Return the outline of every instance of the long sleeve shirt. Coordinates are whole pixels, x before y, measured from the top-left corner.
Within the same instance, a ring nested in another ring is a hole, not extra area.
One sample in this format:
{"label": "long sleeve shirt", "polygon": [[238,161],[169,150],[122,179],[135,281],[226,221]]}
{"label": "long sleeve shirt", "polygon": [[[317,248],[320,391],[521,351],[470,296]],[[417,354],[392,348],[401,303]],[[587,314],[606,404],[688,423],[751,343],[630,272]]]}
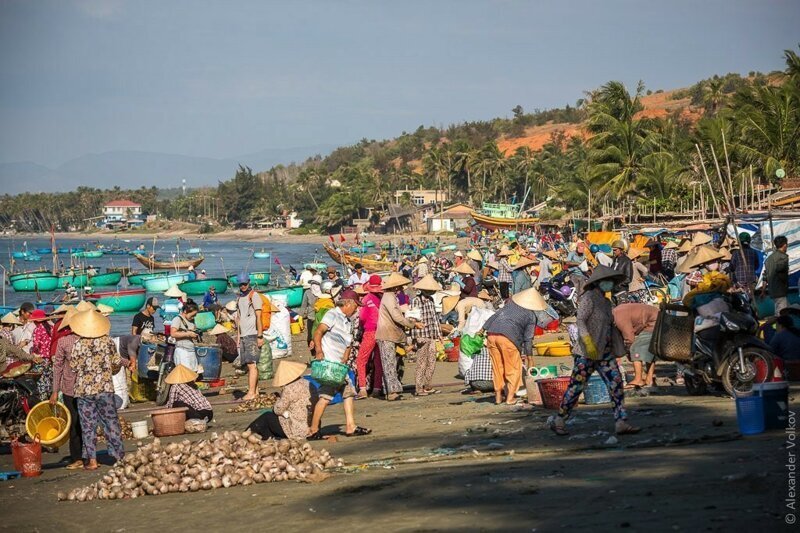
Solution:
{"label": "long sleeve shirt", "polygon": [[405,343],[406,337],[404,329],[415,327],[415,322],[405,317],[399,305],[397,295],[393,292],[386,292],[382,295],[379,311],[378,325],[376,331],[376,340],[390,341],[396,343]]}
{"label": "long sleeve shirt", "polygon": [[537,319],[536,312],[524,308],[509,300],[503,308],[489,318],[484,325],[484,329],[487,333],[502,335],[514,343],[522,355],[533,355],[533,341]]}
{"label": "long sleeve shirt", "polygon": [[420,329],[411,329],[411,337],[416,340],[432,340],[441,338],[441,330],[433,299],[427,296],[419,295],[412,300],[411,309],[417,309],[421,311],[421,321],[424,327]]}
{"label": "long sleeve shirt", "polygon": [[788,293],[789,275],[789,257],[786,253],[776,250],[770,254],[765,263],[765,277],[767,281],[769,294],[773,298],[786,297]]}
{"label": "long sleeve shirt", "polygon": [[65,336],[63,336],[58,340],[55,353],[52,359],[53,363],[53,391],[60,391],[67,396],[73,397],[76,377],[76,373],[72,368],[70,364],[70,358],[75,343],[78,339],[78,336],[70,332]]}
{"label": "long sleeve shirt", "polygon": [[369,293],[362,299],[362,303],[359,309],[359,319],[364,331],[376,331],[377,329],[380,312],[381,296],[374,293]]}
{"label": "long sleeve shirt", "polygon": [[115,393],[112,378],[119,370],[121,366],[121,359],[114,343],[111,338],[107,336],[92,339],[88,338],[80,338],[75,342],[70,359],[70,366],[76,374],[74,397],[82,397],[106,393]]}
{"label": "long sleeve shirt", "polygon": [[[743,246],[741,251],[735,250],[731,252],[730,270],[731,276],[733,282],[745,285],[754,285],[757,279],[756,272],[760,265],[758,253],[749,246]],[[742,261],[742,253],[746,259]]]}
{"label": "long sleeve shirt", "polygon": [[309,425],[309,409],[311,402],[310,384],[306,379],[300,378],[288,384],[282,388],[280,396],[273,407],[273,411],[278,417],[281,427],[288,438],[293,439],[304,439],[308,435]]}
{"label": "long sleeve shirt", "polygon": [[637,335],[646,331],[653,332],[659,311],[658,307],[640,303],[627,303],[616,306],[612,312],[615,325],[622,335],[624,343],[628,348],[632,345]]}

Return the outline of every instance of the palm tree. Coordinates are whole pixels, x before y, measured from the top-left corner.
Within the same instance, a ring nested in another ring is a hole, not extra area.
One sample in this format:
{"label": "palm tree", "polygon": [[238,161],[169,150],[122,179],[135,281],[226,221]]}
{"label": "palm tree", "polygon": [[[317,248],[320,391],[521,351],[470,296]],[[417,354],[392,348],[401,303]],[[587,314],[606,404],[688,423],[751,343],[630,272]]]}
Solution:
{"label": "palm tree", "polygon": [[[514,170],[523,175],[525,179],[522,192],[523,196],[527,194],[531,174],[535,171],[537,162],[535,153],[527,146],[517,148],[514,157]],[[535,183],[531,190],[532,194],[531,206],[536,206],[536,196],[537,188]]]}

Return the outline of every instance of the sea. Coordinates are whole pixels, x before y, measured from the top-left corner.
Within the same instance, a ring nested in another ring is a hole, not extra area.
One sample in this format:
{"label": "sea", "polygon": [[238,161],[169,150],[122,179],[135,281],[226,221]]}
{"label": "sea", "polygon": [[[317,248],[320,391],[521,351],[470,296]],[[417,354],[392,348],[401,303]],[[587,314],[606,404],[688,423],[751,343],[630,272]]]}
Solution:
{"label": "sea", "polygon": [[[98,244],[108,247],[133,250],[143,243],[146,255],[154,251],[158,258],[170,259],[173,253],[184,255],[189,248],[200,248],[205,260],[197,267],[197,271],[205,269],[208,278],[225,277],[243,272],[271,272],[272,284],[288,285],[291,278],[290,266],[300,273],[304,263],[312,262],[333,263],[320,244],[296,243],[277,243],[223,240],[202,240],[194,241],[171,239],[157,240],[154,248],[152,239],[121,238],[101,240],[77,237],[56,239],[56,248],[75,248],[96,249]],[[8,270],[13,251],[29,251],[34,253],[38,248],[51,248],[50,239],[46,237],[23,238],[0,237],[0,265]],[[101,273],[108,267],[128,267],[136,271],[147,271],[132,255],[105,255],[95,259],[81,259],[82,264],[92,266]],[[26,301],[36,301],[36,293],[16,293],[9,284],[3,283],[2,306],[17,306]],[[129,334],[133,313],[115,313],[110,316],[113,335]],[[53,264],[52,254],[42,255],[41,262],[28,262],[16,259],[15,270],[51,269]],[[43,301],[50,301],[62,295],[62,292],[40,293]],[[264,250],[271,253],[270,259],[255,259],[252,252]],[[232,288],[220,296],[220,300],[223,304],[234,298]],[[59,254],[58,261],[69,267],[71,257]],[[127,280],[123,277],[119,288],[127,288]],[[147,296],[159,296],[163,302],[164,297],[159,292]]]}

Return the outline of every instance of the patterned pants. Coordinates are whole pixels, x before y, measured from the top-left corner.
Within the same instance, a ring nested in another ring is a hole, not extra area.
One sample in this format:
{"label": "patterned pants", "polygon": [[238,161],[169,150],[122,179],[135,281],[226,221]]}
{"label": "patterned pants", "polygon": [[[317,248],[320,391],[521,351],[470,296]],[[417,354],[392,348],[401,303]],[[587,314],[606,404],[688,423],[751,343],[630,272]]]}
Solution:
{"label": "patterned pants", "polygon": [[571,412],[577,403],[580,395],[594,371],[597,371],[605,383],[609,390],[611,400],[614,406],[615,421],[623,420],[627,418],[624,406],[624,388],[622,378],[616,360],[612,359],[594,360],[580,356],[576,356],[569,386],[563,398],[557,415],[565,420],[570,416]]}
{"label": "patterned pants", "polygon": [[113,393],[102,393],[91,395],[77,398],[83,441],[83,459],[88,460],[96,459],[97,428],[99,424],[103,425],[108,450],[110,455],[117,460],[121,460],[124,456],[124,451],[120,426]]}
{"label": "patterned pants", "polygon": [[52,392],[53,370],[51,359],[44,359],[41,364],[34,365],[33,370],[37,370],[41,372],[41,374],[37,382],[37,390],[40,400],[45,401],[49,398]]}
{"label": "patterned pants", "polygon": [[380,353],[382,370],[383,370],[383,388],[385,394],[398,393],[402,392],[403,388],[397,376],[397,366],[396,343],[390,341],[378,340],[377,343]]}
{"label": "patterned pants", "polygon": [[432,339],[421,339],[417,341],[416,360],[416,371],[415,378],[416,392],[419,393],[430,388],[436,362],[436,341]]}
{"label": "patterned pants", "polygon": [[361,342],[359,346],[356,365],[358,389],[367,388],[367,369],[370,359],[373,359],[373,388],[378,389],[382,380],[382,363],[381,358],[377,353],[376,348],[375,331],[364,331]]}

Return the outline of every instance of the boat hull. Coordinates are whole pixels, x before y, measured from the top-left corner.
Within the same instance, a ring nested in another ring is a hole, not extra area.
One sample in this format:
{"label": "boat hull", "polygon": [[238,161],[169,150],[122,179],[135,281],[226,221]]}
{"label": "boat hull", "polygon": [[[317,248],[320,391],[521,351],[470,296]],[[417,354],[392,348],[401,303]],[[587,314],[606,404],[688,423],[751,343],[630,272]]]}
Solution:
{"label": "boat hull", "polygon": [[310,269],[312,268],[319,271],[324,270],[328,267],[326,263],[320,263],[316,262],[314,263],[305,263],[304,266],[305,269]]}
{"label": "boat hull", "polygon": [[[271,277],[271,272],[250,272],[250,280],[252,285],[258,287],[265,287],[269,284]],[[230,286],[233,287],[238,287],[238,283],[236,279],[238,275],[230,275],[227,279]]]}
{"label": "boat hull", "polygon": [[129,285],[142,286],[143,280],[147,277],[152,277],[164,275],[168,275],[170,271],[156,271],[152,272],[131,273],[126,276]]}
{"label": "boat hull", "polygon": [[59,286],[63,288],[65,283],[68,283],[74,287],[78,288],[82,288],[88,285],[88,275],[84,272],[79,272],[72,275],[67,274],[59,276]]}
{"label": "boat hull", "polygon": [[100,274],[93,276],[88,279],[88,284],[93,287],[108,286],[115,286],[120,283],[122,276],[122,272],[107,272],[109,273]]}
{"label": "boat hull", "polygon": [[254,252],[253,254],[253,258],[258,259],[268,259],[272,256],[270,252]]}
{"label": "boat hull", "polygon": [[46,276],[39,275],[15,277],[15,279],[9,280],[15,292],[33,292],[37,291],[42,292],[48,292],[55,291],[59,286],[59,278],[56,276],[51,274]]}
{"label": "boat hull", "polygon": [[96,304],[101,303],[109,306],[113,308],[115,312],[132,312],[139,311],[144,305],[146,301],[146,290],[143,288],[135,288],[116,291],[109,291],[97,292],[91,295],[87,295],[85,299],[93,301]]}
{"label": "boat hull", "polygon": [[347,254],[341,254],[331,246],[325,243],[324,248],[330,257],[339,264],[352,265],[359,263],[363,265],[364,269],[368,272],[383,272],[393,270],[394,264],[389,261],[380,261],[364,257],[354,256]]}
{"label": "boat hull", "polygon": [[36,253],[42,255],[48,255],[52,253],[52,250],[49,248],[40,248],[36,250]]}
{"label": "boat hull", "polygon": [[150,292],[163,292],[168,290],[173,285],[177,285],[182,283],[188,279],[188,274],[170,274],[168,275],[158,276],[144,279],[142,284],[145,289]]}
{"label": "boat hull", "polygon": [[280,295],[285,296],[287,300],[287,306],[291,308],[301,307],[303,295],[303,290],[302,286],[296,286],[280,289],[276,289],[262,292],[270,298]]}
{"label": "boat hull", "polygon": [[78,258],[83,258],[87,259],[94,258],[99,258],[103,256],[103,251],[97,250],[86,251],[76,252],[72,254],[73,257]]}
{"label": "boat hull", "polygon": [[196,280],[186,281],[178,285],[180,290],[190,296],[204,295],[212,285],[214,287],[218,295],[224,294],[227,290],[229,285],[228,279],[222,278],[210,278],[203,280]]}
{"label": "boat hull", "polygon": [[143,265],[151,269],[188,269],[189,266],[196,267],[204,261],[204,257],[200,257],[192,259],[186,259],[174,261],[170,260],[166,261],[160,261],[143,255],[138,253],[133,253],[134,257]]}
{"label": "boat hull", "polygon": [[493,217],[481,214],[474,211],[470,214],[477,224],[488,229],[498,229],[503,230],[534,225],[539,222],[540,218],[520,218],[514,219]]}

